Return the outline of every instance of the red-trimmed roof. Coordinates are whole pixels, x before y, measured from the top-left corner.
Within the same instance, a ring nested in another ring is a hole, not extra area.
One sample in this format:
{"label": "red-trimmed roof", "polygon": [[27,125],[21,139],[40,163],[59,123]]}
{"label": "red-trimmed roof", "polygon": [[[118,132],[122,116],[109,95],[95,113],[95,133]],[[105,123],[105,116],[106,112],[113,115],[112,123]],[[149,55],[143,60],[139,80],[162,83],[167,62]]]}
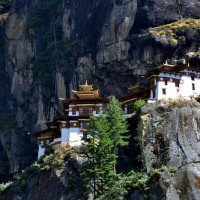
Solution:
{"label": "red-trimmed roof", "polygon": [[62,100],[63,106],[64,104],[77,103],[75,104],[80,103],[107,103],[111,100],[108,98],[98,98],[96,99],[68,99]]}
{"label": "red-trimmed roof", "polygon": [[87,119],[91,116],[82,116],[84,115],[80,116],[70,116],[64,115],[66,116],[56,116],[54,117],[54,121],[58,121],[61,120],[59,121],[71,120],[86,119]]}
{"label": "red-trimmed roof", "polygon": [[146,74],[146,78],[147,78],[153,75],[157,75],[162,72],[171,73],[181,74],[182,73],[181,71],[185,69],[192,70],[198,72],[200,72],[200,67],[196,67],[185,65],[179,65],[175,66],[167,65],[163,65],[155,69],[150,71]]}

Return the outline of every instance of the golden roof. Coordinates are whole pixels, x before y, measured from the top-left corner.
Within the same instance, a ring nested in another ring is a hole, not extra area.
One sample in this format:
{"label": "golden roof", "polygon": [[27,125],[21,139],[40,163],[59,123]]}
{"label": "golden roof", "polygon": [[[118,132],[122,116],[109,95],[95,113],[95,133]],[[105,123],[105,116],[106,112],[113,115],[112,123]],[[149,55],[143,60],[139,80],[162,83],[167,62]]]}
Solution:
{"label": "golden roof", "polygon": [[86,80],[86,83],[83,85],[79,85],[80,90],[85,91],[93,91],[93,85],[88,85]]}
{"label": "golden roof", "polygon": [[73,91],[72,89],[73,95],[74,93],[75,98],[80,99],[92,99],[99,98],[99,90],[95,90],[93,89],[93,85],[88,85],[87,80],[86,83],[83,85],[79,85],[79,91]]}

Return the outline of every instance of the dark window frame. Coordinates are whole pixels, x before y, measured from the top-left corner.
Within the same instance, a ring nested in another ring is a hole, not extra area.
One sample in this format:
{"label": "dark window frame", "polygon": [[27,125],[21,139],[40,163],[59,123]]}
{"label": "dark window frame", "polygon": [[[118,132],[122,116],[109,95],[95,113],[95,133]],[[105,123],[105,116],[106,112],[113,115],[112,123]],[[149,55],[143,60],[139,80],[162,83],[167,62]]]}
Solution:
{"label": "dark window frame", "polygon": [[162,88],[162,94],[165,95],[166,95],[166,88]]}
{"label": "dark window frame", "polygon": [[195,90],[195,85],[196,84],[192,83],[192,90]]}
{"label": "dark window frame", "polygon": [[175,87],[179,87],[179,83],[180,85],[179,81],[176,81],[175,83]]}
{"label": "dark window frame", "polygon": [[156,96],[156,91],[154,90],[153,89],[152,94],[153,98],[157,97]]}
{"label": "dark window frame", "polygon": [[195,79],[195,77],[193,76],[191,76],[191,80],[194,81]]}

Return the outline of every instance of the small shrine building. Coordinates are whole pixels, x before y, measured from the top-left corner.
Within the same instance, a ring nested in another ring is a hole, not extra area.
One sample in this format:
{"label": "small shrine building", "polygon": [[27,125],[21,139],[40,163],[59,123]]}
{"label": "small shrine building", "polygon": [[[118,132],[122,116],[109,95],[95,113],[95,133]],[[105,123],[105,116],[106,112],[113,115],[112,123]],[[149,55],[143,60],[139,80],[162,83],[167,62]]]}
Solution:
{"label": "small shrine building", "polygon": [[64,115],[62,116],[55,116],[52,122],[47,122],[46,124],[48,128],[46,130],[36,133],[39,147],[38,154],[39,159],[44,153],[45,149],[49,146],[55,145],[65,141],[70,142],[81,141],[89,121],[90,116],[98,116],[100,111],[105,109],[107,104],[109,103],[109,98],[100,98],[99,90],[94,90],[92,85],[87,84],[87,82],[83,85],[79,85],[79,90],[73,92],[74,99],[66,99],[62,100]]}
{"label": "small shrine building", "polygon": [[167,99],[171,98],[172,99],[185,98],[198,97],[200,94],[200,68],[196,67],[191,67],[187,65],[180,65],[176,66],[167,64],[163,64],[159,70],[150,72],[151,74],[147,76],[147,80],[149,83],[150,93],[149,100],[154,100]]}

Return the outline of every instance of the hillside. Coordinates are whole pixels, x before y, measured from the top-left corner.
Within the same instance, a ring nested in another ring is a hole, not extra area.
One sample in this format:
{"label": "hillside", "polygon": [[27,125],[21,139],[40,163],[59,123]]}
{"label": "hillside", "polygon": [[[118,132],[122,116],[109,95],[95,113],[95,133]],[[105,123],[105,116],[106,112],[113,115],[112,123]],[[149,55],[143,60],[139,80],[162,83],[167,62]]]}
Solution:
{"label": "hillside", "polygon": [[[191,61],[191,65],[198,65],[199,61],[200,37],[200,0],[194,0],[144,0],[140,1],[134,0],[50,0],[15,0],[11,1],[1,0],[0,5],[0,125],[0,175],[21,171],[34,162],[37,158],[37,146],[33,133],[45,129],[45,122],[52,120],[54,115],[63,113],[59,98],[71,97],[71,89],[76,89],[79,84],[84,83],[86,79],[93,84],[95,88],[99,88],[102,97],[113,95],[119,96],[126,94],[129,86],[137,83],[146,72],[168,59],[180,59],[189,52],[196,52],[194,57]],[[198,149],[194,149],[195,153],[198,154]]]}

